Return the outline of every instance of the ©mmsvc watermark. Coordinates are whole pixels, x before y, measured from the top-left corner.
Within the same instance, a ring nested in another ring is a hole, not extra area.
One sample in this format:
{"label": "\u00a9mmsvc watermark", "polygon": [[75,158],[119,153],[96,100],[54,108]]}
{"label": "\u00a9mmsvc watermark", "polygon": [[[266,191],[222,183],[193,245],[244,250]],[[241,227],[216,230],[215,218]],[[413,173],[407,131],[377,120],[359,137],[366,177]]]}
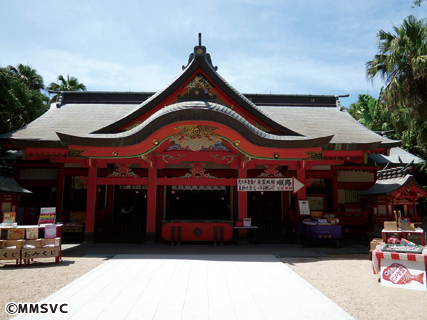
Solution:
{"label": "\u00a9mmsvc watermark", "polygon": [[5,305],[5,310],[8,315],[25,314],[32,314],[32,313],[36,314],[41,313],[41,314],[52,313],[52,314],[57,313],[69,313],[65,308],[69,305],[67,304],[58,304],[36,303],[20,303],[10,302]]}

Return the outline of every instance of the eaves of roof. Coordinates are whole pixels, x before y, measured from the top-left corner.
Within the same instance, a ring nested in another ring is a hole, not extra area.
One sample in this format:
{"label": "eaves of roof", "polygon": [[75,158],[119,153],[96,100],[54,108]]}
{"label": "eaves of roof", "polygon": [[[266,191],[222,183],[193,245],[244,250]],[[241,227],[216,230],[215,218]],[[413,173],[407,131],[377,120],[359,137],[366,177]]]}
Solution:
{"label": "eaves of roof", "polygon": [[375,184],[371,188],[364,192],[359,194],[364,197],[375,196],[390,196],[394,192],[405,186],[409,186],[413,185],[425,194],[427,192],[415,179],[412,175],[408,175],[396,178],[377,180]]}
{"label": "eaves of roof", "polygon": [[328,144],[332,136],[309,138],[301,136],[296,136],[278,135],[267,133],[255,127],[234,111],[224,106],[214,103],[203,101],[192,101],[190,102],[183,102],[171,105],[158,111],[142,123],[134,128],[128,131],[117,133],[95,133],[78,136],[58,132],[61,142],[65,145],[99,146],[103,147],[122,146],[127,146],[134,145],[146,139],[153,133],[167,125],[178,122],[187,121],[212,121],[229,127],[244,136],[252,143],[259,146],[281,148],[307,148],[318,147]]}

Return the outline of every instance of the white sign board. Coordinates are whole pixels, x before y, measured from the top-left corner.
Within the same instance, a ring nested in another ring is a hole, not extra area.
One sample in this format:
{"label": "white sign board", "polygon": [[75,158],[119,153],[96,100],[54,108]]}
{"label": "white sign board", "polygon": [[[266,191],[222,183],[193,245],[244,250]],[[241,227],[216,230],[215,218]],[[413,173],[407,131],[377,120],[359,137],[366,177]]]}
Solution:
{"label": "white sign board", "polygon": [[426,273],[424,261],[411,261],[403,260],[381,259],[381,285],[390,287],[410,289],[423,291],[427,291],[426,286]]}
{"label": "white sign board", "polygon": [[238,179],[238,191],[293,191],[293,178],[248,178],[246,179]]}

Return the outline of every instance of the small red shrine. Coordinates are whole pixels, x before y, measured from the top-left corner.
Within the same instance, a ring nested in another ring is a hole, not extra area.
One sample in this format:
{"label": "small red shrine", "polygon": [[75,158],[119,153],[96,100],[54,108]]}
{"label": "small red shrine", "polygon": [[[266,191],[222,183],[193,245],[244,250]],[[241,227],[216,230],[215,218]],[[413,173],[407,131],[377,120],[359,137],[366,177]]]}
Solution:
{"label": "small red shrine", "polygon": [[[189,240],[207,240],[215,235],[213,229],[223,233],[224,240],[231,238],[231,231],[236,222],[250,216],[253,225],[261,225],[294,229],[297,223],[299,198],[308,200],[312,210],[334,213],[346,226],[363,225],[368,222],[368,213],[358,195],[375,184],[377,168],[368,162],[369,154],[386,154],[399,143],[376,134],[355,121],[340,103],[340,96],[306,95],[242,94],[222,78],[200,39],[181,74],[163,89],[157,92],[124,93],[114,92],[60,92],[60,100],[39,118],[21,129],[0,136],[0,141],[6,149],[22,151],[22,159],[15,165],[17,182],[34,192],[19,203],[26,211],[25,218],[29,224],[41,206],[54,206],[64,222],[72,222],[77,215],[83,218],[85,239],[100,241],[149,241],[170,239],[173,226],[182,226],[181,230]],[[238,179],[287,179],[300,187],[274,191],[265,190],[238,191]]]}
{"label": "small red shrine", "polygon": [[397,217],[395,212],[400,212],[401,217],[405,217],[414,222],[418,222],[417,209],[416,203],[427,196],[427,190],[420,185],[415,179],[413,175],[407,173],[406,167],[397,168],[382,170],[378,171],[378,178],[374,186],[365,192],[360,194],[366,199],[369,206],[373,212],[373,220],[380,224],[384,221],[396,221]]}

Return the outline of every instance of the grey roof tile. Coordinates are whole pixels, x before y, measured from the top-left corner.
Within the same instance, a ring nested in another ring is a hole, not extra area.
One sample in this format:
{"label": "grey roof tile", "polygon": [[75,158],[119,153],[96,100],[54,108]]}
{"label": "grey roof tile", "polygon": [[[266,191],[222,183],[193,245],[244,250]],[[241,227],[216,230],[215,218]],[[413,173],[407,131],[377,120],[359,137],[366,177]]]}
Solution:
{"label": "grey roof tile", "polygon": [[331,142],[336,144],[349,143],[370,143],[374,142],[389,143],[398,143],[398,141],[388,139],[377,134],[362,125],[353,118],[345,109],[341,110],[336,107],[308,106],[286,106],[282,107],[268,106],[262,106],[261,108],[281,125],[301,134],[307,137],[312,137],[333,135]]}

